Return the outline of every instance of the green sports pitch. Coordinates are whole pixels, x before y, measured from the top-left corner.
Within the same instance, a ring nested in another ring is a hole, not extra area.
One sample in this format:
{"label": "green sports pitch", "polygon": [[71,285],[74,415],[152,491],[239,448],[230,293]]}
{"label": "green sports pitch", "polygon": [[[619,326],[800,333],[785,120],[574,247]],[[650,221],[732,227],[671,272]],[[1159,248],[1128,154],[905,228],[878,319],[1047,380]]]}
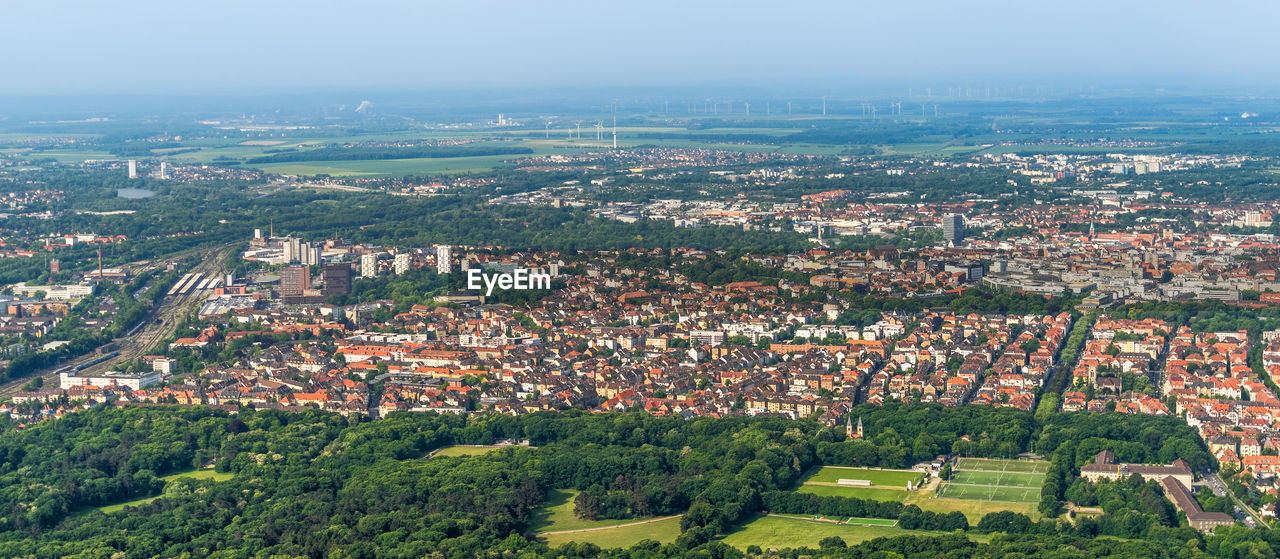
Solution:
{"label": "green sports pitch", "polygon": [[[923,475],[920,471],[863,468],[832,466],[823,466],[807,477],[795,491],[826,496],[852,497],[871,500],[901,502],[912,493],[906,488],[909,482],[915,485],[921,482]],[[840,479],[867,480],[871,485],[839,485]]]}
{"label": "green sports pitch", "polygon": [[946,498],[1014,502],[1038,502],[1041,495],[1041,488],[1049,465],[1047,461],[1027,460],[1007,460],[962,458],[958,462],[950,480],[940,489],[938,496]]}
{"label": "green sports pitch", "polygon": [[983,458],[960,458],[955,469],[965,471],[980,471],[1015,472],[1041,474],[1047,473],[1050,462],[1041,460],[1010,460]]}
{"label": "green sports pitch", "polygon": [[920,471],[859,468],[834,466],[824,466],[805,480],[806,483],[838,484],[840,479],[850,479],[871,481],[871,487],[895,488],[906,489],[908,482],[918,485],[923,475]]}

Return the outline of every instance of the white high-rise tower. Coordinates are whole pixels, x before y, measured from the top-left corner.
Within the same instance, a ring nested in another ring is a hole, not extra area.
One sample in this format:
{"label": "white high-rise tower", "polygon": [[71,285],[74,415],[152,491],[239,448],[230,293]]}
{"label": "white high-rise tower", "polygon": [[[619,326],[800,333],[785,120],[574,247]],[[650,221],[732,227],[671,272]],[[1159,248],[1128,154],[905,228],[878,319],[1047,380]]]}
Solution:
{"label": "white high-rise tower", "polygon": [[436,247],[437,272],[440,274],[446,274],[451,273],[451,263],[452,253],[450,245],[440,245]]}

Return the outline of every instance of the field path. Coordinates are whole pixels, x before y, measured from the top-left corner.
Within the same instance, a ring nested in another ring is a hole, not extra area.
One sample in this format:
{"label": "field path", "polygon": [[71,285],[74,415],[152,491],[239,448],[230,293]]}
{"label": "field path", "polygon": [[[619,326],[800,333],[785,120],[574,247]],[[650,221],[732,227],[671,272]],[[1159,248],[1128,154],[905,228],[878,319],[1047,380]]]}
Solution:
{"label": "field path", "polygon": [[684,513],[670,516],[654,518],[635,522],[606,526],[587,528],[547,532],[536,532],[535,535],[563,534],[587,532],[634,526],[640,525],[676,518],[682,517]]}

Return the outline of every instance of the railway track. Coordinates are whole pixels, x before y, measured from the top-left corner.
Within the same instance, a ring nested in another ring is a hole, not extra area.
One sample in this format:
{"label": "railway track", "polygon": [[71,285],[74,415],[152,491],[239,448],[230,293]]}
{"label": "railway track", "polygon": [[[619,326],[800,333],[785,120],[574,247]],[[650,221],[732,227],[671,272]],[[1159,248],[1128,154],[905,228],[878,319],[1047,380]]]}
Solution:
{"label": "railway track", "polygon": [[[144,318],[139,327],[131,328],[131,334],[114,339],[103,347],[114,345],[119,349],[106,355],[95,352],[42,371],[37,374],[0,384],[0,397],[8,396],[21,391],[22,387],[38,376],[43,378],[45,386],[55,386],[59,381],[58,374],[64,370],[76,369],[78,373],[95,374],[108,371],[120,363],[134,360],[148,354],[165,338],[174,333],[179,318],[198,307],[209,295],[204,291],[192,290],[186,293],[164,297],[156,308]],[[229,247],[212,248],[199,251],[201,261],[189,272],[205,274],[210,277],[222,277],[226,272],[223,263]],[[150,263],[135,263],[128,265],[135,273],[151,265],[159,265],[165,262]],[[170,262],[183,257],[173,257],[165,260]]]}

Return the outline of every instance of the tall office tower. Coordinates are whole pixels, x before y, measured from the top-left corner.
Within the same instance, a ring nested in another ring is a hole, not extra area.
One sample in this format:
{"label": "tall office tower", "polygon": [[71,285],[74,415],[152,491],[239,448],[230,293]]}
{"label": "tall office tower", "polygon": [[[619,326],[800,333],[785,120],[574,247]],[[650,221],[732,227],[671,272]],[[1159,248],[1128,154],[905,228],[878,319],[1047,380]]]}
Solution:
{"label": "tall office tower", "polygon": [[167,163],[163,161],[160,163],[159,176],[160,179],[168,179]]}
{"label": "tall office tower", "polygon": [[395,255],[394,260],[393,267],[395,275],[400,275],[405,273],[410,269],[411,261],[410,255],[407,253],[400,253]]}
{"label": "tall office tower", "polygon": [[366,278],[372,278],[378,276],[378,255],[374,253],[365,253],[361,255],[361,277]]}
{"label": "tall office tower", "polygon": [[136,160],[129,159],[128,162],[128,176],[131,180],[137,178],[137,171]]}
{"label": "tall office tower", "polygon": [[302,256],[302,263],[306,265],[317,265],[322,263],[322,257],[321,248],[305,243],[301,246]]}
{"label": "tall office tower", "polygon": [[255,228],[254,231],[254,240],[261,240],[262,238],[262,232],[260,228]]}
{"label": "tall office tower", "polygon": [[944,238],[951,246],[958,246],[963,242],[964,236],[964,219],[962,215],[958,214],[947,214],[943,217],[942,226]]}
{"label": "tall office tower", "polygon": [[292,266],[282,269],[280,294],[283,296],[301,296],[305,290],[310,289],[310,268],[305,266]]}
{"label": "tall office tower", "polygon": [[350,265],[346,263],[332,263],[324,265],[323,272],[324,287],[323,292],[324,296],[341,295],[345,295],[350,293],[352,270]]}
{"label": "tall office tower", "polygon": [[447,245],[441,245],[436,247],[437,271],[440,274],[447,274],[451,272],[451,262],[452,254],[451,247]]}
{"label": "tall office tower", "polygon": [[300,260],[302,256],[301,251],[301,243],[300,239],[292,237],[286,237],[282,245],[284,252],[285,261],[289,263],[301,261]]}

